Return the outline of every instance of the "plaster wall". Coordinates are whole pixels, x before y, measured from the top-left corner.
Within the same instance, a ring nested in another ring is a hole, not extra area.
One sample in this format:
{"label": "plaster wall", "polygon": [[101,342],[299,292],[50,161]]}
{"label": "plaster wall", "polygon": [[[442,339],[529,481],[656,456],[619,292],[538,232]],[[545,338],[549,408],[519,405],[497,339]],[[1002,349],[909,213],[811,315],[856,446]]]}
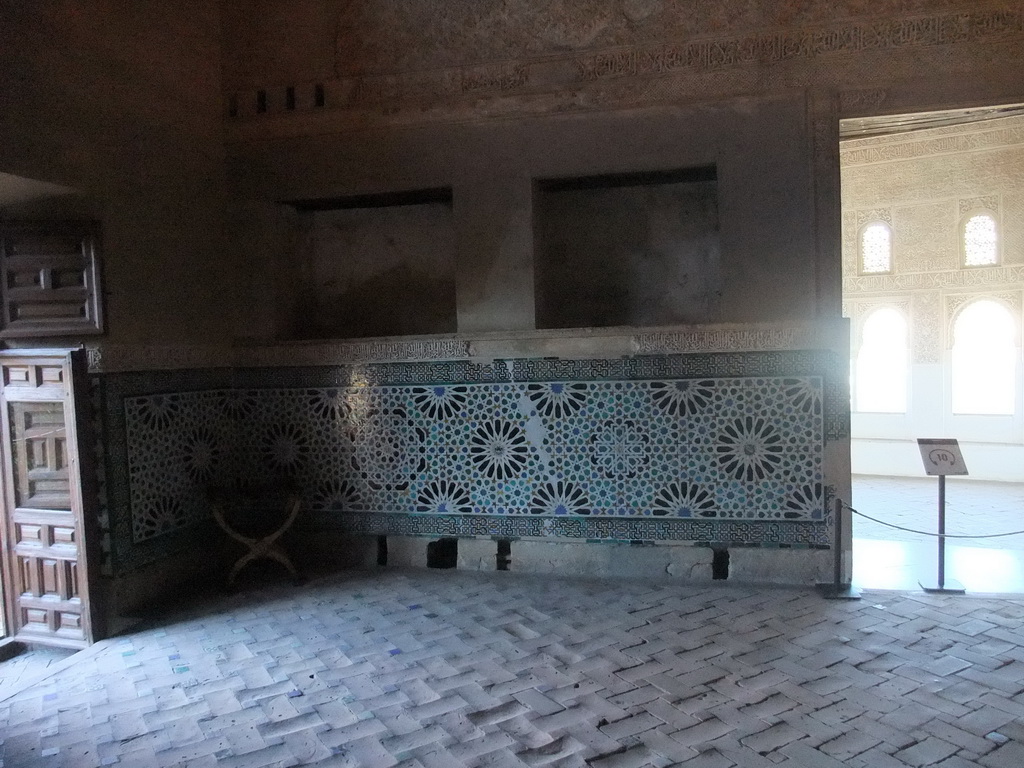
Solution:
{"label": "plaster wall", "polygon": [[[853,360],[861,349],[863,322],[879,307],[893,307],[905,316],[909,328],[907,412],[892,414],[853,412],[852,418],[854,473],[923,476],[915,439],[921,437],[945,436],[959,438],[972,478],[1024,482],[1024,312],[1024,117],[1008,117],[975,123],[844,142],[842,152],[844,308],[851,320]],[[1016,328],[1016,367],[1015,414],[1005,416],[953,414],[951,397],[953,329],[957,313],[970,302],[985,298],[998,300],[1011,311]],[[989,267],[963,267],[961,228],[964,218],[980,210],[987,211],[997,220],[999,264]],[[893,263],[891,275],[860,274],[858,237],[862,227],[875,220],[891,226]]]}
{"label": "plaster wall", "polygon": [[[7,42],[0,51],[0,100],[5,118],[0,122],[0,171],[73,189],[78,195],[54,196],[46,207],[0,209],[3,218],[41,215],[53,218],[87,216],[101,221],[107,336],[118,343],[221,338],[229,326],[234,297],[233,263],[224,247],[224,156],[221,117],[219,11],[215,4],[204,2],[166,3],[50,0],[37,3],[2,3],[0,20]],[[49,339],[45,343],[75,343],[75,339]]]}
{"label": "plaster wall", "polygon": [[[861,2],[752,2],[678,3],[601,0],[585,3],[482,0],[476,3],[300,0],[283,7],[261,0],[223,5],[223,70],[227,141],[238,196],[247,200],[280,200],[358,188],[389,191],[450,182],[471,198],[459,214],[459,329],[477,331],[532,327],[534,258],[526,233],[529,183],[544,176],[679,168],[694,160],[719,164],[721,187],[722,321],[839,315],[838,118],[1024,100],[1014,62],[1021,62],[1024,13],[1016,2],[947,0]],[[295,323],[262,314],[241,323],[267,337],[288,338]]]}
{"label": "plaster wall", "polygon": [[590,189],[542,190],[537,193],[536,279],[538,327],[545,328],[630,325],[641,326],[712,322],[718,319],[721,279],[716,183],[700,182],[612,186]]}
{"label": "plaster wall", "polygon": [[[701,320],[744,322],[808,319],[818,312],[817,270],[805,268],[815,261],[815,232],[802,223],[815,217],[804,98],[801,93],[707,105],[582,116],[525,119],[520,121],[381,131],[345,136],[312,136],[265,144],[230,145],[228,171],[238,199],[300,201],[435,188],[452,188],[456,247],[458,329],[466,333],[535,328],[536,245],[543,203],[533,189],[533,181],[707,167],[716,167],[719,273],[688,270],[699,282],[673,294],[673,298],[700,298]],[[706,252],[712,262],[716,244],[694,246],[690,226],[709,236],[715,215],[692,199],[678,208],[682,222],[671,234],[673,254]],[[286,338],[299,323],[284,321],[272,330],[266,304],[251,304],[238,325]],[[273,272],[251,274],[257,284],[268,284],[297,257],[270,253],[253,260]],[[638,269],[634,286],[641,297],[664,297],[665,283],[657,269],[643,275]],[[620,322],[644,318],[642,309],[610,316]],[[674,321],[693,309],[660,309]],[[606,243],[601,259],[615,260],[618,253]],[[589,279],[586,270],[575,269],[574,280]],[[565,317],[566,324],[580,325],[582,318]],[[647,244],[667,246],[649,234]],[[252,226],[252,218],[243,218],[237,226]]]}
{"label": "plaster wall", "polygon": [[309,325],[299,331],[306,338],[393,336],[456,332],[455,232],[450,204],[443,202],[306,213],[307,247],[312,262],[308,285],[309,300],[300,318]]}

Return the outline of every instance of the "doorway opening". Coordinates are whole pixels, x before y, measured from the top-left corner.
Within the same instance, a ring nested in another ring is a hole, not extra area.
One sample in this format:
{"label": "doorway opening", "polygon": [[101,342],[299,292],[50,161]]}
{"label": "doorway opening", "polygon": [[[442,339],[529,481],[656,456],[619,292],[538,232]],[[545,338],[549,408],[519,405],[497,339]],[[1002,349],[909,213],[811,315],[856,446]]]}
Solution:
{"label": "doorway opening", "polygon": [[[918,437],[957,438],[972,477],[952,479],[947,497],[947,533],[971,535],[1015,529],[1000,506],[1016,504],[1024,488],[1024,104],[850,119],[840,121],[842,220],[843,309],[851,324],[851,375],[853,506],[865,513],[905,529],[936,531],[936,484],[925,477],[916,443]],[[853,516],[854,580],[873,588],[913,588],[936,567],[935,539]],[[984,562],[969,551],[978,548],[1012,554],[1000,591],[1024,590],[1024,536],[997,539],[957,540],[959,563]],[[980,590],[981,573],[954,576],[970,589]],[[985,589],[1001,587],[988,579]]]}

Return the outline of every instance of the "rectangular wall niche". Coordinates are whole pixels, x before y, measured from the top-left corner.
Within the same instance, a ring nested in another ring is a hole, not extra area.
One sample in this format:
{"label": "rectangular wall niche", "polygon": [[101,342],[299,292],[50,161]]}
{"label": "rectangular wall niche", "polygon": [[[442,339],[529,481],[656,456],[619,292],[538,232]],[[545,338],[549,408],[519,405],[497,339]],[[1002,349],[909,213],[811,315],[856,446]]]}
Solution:
{"label": "rectangular wall niche", "polygon": [[712,322],[718,319],[721,287],[720,248],[716,171],[714,166],[682,170],[538,181],[535,199],[535,279],[538,328],[671,325],[682,323]]}
{"label": "rectangular wall niche", "polygon": [[455,238],[450,189],[296,203],[296,207],[307,215],[306,272],[310,302],[301,335],[306,338],[339,338],[446,333],[456,332]]}

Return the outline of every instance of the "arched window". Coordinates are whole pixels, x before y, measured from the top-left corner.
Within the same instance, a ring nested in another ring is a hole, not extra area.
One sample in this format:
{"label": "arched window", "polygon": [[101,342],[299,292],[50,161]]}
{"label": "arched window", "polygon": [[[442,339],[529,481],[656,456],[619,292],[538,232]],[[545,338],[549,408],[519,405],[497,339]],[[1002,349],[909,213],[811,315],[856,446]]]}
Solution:
{"label": "arched window", "polygon": [[993,300],[977,300],[964,307],[957,316],[953,329],[952,372],[952,411],[957,414],[980,414],[1013,415],[1016,386],[1016,352],[1014,334],[1014,316],[1005,306]]}
{"label": "arched window", "polygon": [[908,373],[907,323],[902,313],[893,308],[881,308],[873,311],[864,321],[862,333],[862,342],[855,364],[855,410],[863,412],[906,413]]}
{"label": "arched window", "polygon": [[889,273],[892,269],[892,239],[890,227],[885,222],[877,221],[868,224],[862,229],[860,239],[860,260],[861,272],[866,274],[879,273]]}
{"label": "arched window", "polygon": [[971,215],[964,220],[962,230],[962,253],[964,266],[986,266],[998,264],[998,236],[996,219],[990,213],[978,212]]}

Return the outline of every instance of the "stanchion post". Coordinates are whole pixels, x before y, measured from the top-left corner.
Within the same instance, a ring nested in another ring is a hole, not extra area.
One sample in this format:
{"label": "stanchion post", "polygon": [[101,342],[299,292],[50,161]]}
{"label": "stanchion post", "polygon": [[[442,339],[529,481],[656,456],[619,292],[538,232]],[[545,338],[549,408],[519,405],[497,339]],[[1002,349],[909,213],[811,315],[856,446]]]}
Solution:
{"label": "stanchion post", "polygon": [[938,553],[938,585],[939,589],[943,589],[945,585],[945,506],[946,476],[940,474],[938,484]]}
{"label": "stanchion post", "polygon": [[923,590],[930,593],[948,593],[961,594],[966,593],[963,585],[951,580],[947,582],[945,575],[945,533],[946,475],[967,475],[968,471],[956,439],[946,438],[919,438],[918,443],[926,474],[930,476],[938,476],[938,577],[935,585],[919,582]]}
{"label": "stanchion post", "polygon": [[833,563],[833,581],[829,583],[820,583],[816,585],[823,598],[828,599],[844,599],[848,600],[861,599],[860,591],[856,589],[849,583],[843,581],[842,566],[843,540],[843,501],[836,497],[834,510]]}
{"label": "stanchion post", "polygon": [[938,478],[938,507],[937,582],[935,586],[919,582],[924,592],[933,593],[964,594],[966,590],[961,583],[952,580],[947,584],[945,576],[946,491],[946,477],[943,473]]}
{"label": "stanchion post", "polygon": [[833,584],[837,590],[842,582],[842,577],[843,521],[842,512],[843,510],[842,501],[836,497],[834,514],[835,528],[833,562],[834,566],[833,577]]}

